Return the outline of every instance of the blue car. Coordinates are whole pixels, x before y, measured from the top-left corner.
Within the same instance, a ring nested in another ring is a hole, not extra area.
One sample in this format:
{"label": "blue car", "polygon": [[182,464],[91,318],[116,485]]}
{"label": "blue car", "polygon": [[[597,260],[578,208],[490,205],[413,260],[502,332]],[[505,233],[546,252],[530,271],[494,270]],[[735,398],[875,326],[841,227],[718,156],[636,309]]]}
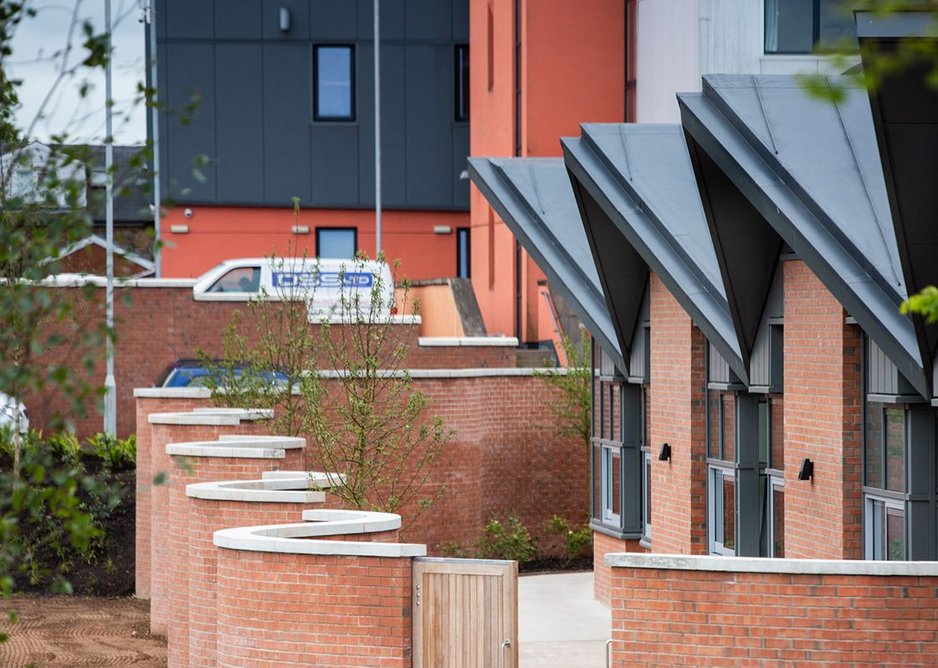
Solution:
{"label": "blue car", "polygon": [[[166,368],[157,380],[154,386],[175,388],[188,387],[208,387],[211,376],[218,373],[215,369],[206,366],[203,361],[195,359],[181,359]],[[264,371],[260,373],[260,377],[275,387],[285,387],[289,382],[287,375],[280,371]],[[247,367],[238,363],[233,370],[236,378],[240,377]],[[215,364],[221,365],[222,361],[214,360]]]}

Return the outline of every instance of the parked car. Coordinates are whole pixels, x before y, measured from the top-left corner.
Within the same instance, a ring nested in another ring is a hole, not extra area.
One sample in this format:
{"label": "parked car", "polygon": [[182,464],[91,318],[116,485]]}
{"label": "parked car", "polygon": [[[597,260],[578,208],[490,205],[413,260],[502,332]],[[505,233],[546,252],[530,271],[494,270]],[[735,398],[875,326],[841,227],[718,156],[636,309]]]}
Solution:
{"label": "parked car", "polygon": [[[157,379],[155,386],[176,388],[189,387],[204,387],[208,386],[213,375],[221,376],[218,367],[207,366],[202,360],[194,359],[179,359],[164,370]],[[289,382],[287,375],[280,371],[264,371],[260,373],[260,378],[275,387],[285,387]],[[237,363],[233,368],[233,372],[236,378],[240,378],[248,367]],[[221,365],[221,361],[216,360],[212,364]],[[223,382],[224,378],[218,377],[218,383]]]}
{"label": "parked car", "polygon": [[197,280],[193,288],[194,299],[198,301],[247,301],[252,299],[279,300],[306,300],[310,319],[336,315],[344,295],[346,303],[354,302],[362,315],[370,312],[372,295],[376,285],[380,285],[382,314],[395,313],[393,276],[387,263],[375,261],[338,259],[242,258],[227,260],[207,272]]}
{"label": "parked car", "polygon": [[0,392],[0,429],[5,428],[15,429],[18,421],[20,433],[26,433],[29,428],[29,423],[27,411],[23,403],[12,397]]}

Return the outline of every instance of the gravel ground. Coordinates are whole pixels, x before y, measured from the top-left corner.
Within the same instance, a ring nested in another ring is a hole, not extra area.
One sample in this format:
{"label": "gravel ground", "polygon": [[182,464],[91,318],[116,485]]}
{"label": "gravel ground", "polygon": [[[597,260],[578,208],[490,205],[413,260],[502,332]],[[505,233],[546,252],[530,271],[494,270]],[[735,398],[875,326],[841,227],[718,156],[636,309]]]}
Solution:
{"label": "gravel ground", "polygon": [[[0,599],[0,628],[10,636],[6,643],[0,644],[0,668],[17,668],[33,664],[38,668],[58,666],[114,666],[159,667],[166,666],[166,639],[149,635],[149,602],[132,599],[119,599],[61,596],[49,597],[17,596],[10,599]],[[15,611],[20,617],[12,626],[7,619],[9,611]]]}

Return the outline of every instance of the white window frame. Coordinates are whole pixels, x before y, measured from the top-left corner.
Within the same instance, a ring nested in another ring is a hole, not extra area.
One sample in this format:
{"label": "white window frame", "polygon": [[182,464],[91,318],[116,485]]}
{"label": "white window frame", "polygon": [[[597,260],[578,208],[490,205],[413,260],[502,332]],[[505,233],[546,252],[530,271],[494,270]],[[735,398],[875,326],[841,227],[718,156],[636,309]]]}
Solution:
{"label": "white window frame", "polygon": [[[614,504],[614,493],[615,455],[619,457],[618,467],[621,467],[621,448],[602,444],[601,449],[601,469],[602,481],[601,486],[602,508],[602,522],[611,523],[621,527],[621,514],[613,512]],[[621,490],[622,482],[620,469],[619,473],[620,478],[619,503],[621,507]]]}
{"label": "white window frame", "polygon": [[779,474],[771,473],[766,473],[766,489],[765,516],[765,525],[767,529],[767,542],[768,552],[767,557],[776,558],[775,549],[775,525],[774,521],[775,517],[775,499],[774,492],[779,489],[784,495],[784,478]]}

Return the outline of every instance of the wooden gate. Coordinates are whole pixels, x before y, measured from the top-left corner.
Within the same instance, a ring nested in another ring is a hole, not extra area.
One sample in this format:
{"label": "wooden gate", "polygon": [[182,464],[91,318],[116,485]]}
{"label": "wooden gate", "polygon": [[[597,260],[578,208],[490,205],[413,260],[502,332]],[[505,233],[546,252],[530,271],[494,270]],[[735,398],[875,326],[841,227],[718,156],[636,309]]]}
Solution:
{"label": "wooden gate", "polygon": [[413,565],[413,668],[518,668],[517,620],[517,561],[428,558],[416,558]]}

